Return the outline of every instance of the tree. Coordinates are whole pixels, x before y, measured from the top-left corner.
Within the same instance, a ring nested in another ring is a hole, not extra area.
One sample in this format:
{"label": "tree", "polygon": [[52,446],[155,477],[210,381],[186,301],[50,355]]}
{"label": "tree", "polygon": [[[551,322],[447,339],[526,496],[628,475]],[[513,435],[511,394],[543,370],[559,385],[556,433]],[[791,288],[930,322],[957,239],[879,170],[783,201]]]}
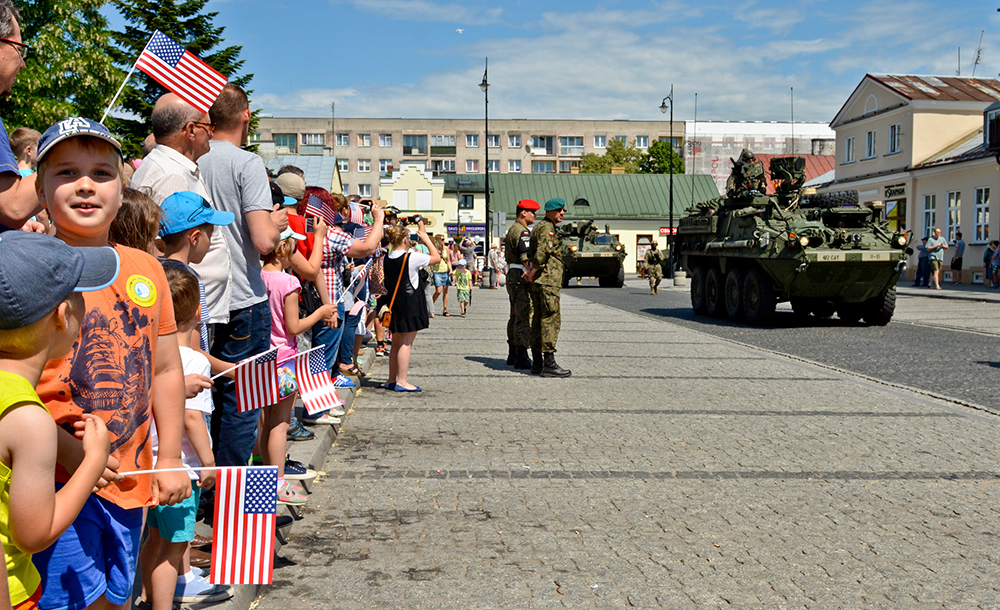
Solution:
{"label": "tree", "polygon": [[641,173],[650,174],[683,174],[685,171],[683,158],[674,151],[670,141],[658,140],[651,144],[640,168]]}
{"label": "tree", "polygon": [[19,0],[21,39],[32,48],[25,61],[26,67],[18,75],[11,95],[0,103],[0,112],[10,132],[19,125],[43,131],[59,120],[72,116],[82,116],[98,120],[125,74],[114,65],[110,55],[111,41],[107,22],[99,10],[105,4],[104,0]]}
{"label": "tree", "polygon": [[[236,46],[222,47],[224,27],[212,25],[217,12],[201,13],[208,0],[111,0],[126,21],[124,30],[111,33],[117,46],[112,52],[115,63],[127,69],[134,63],[155,31],[159,30],[237,84],[246,89],[253,74],[238,75],[244,63],[239,57],[242,47]],[[123,144],[127,155],[139,155],[144,138],[151,132],[150,117],[153,104],[166,90],[151,78],[136,70],[117,103],[134,118],[119,118],[115,120],[116,132],[124,136]]]}
{"label": "tree", "polygon": [[584,154],[581,158],[580,167],[580,173],[597,173],[610,174],[614,167],[624,168],[624,173],[631,174],[640,173],[640,167],[643,162],[645,154],[633,146],[629,146],[616,139],[611,139],[607,144],[605,155],[598,155],[591,153]]}

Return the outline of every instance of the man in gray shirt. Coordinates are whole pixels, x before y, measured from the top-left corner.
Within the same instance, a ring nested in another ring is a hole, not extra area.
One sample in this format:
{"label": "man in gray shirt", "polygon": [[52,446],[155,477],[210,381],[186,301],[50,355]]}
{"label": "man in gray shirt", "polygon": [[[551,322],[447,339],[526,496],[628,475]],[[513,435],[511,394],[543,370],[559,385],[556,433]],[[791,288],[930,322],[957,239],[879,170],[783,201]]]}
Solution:
{"label": "man in gray shirt", "polygon": [[941,228],[934,228],[931,237],[927,242],[926,249],[929,258],[931,274],[931,288],[941,290],[940,278],[943,262],[944,250],[949,247],[947,241],[941,237]]}
{"label": "man in gray shirt", "polygon": [[952,284],[961,284],[964,252],[966,245],[962,238],[962,232],[955,232],[955,250],[950,265],[952,272]]}
{"label": "man in gray shirt", "polygon": [[[229,322],[215,325],[212,354],[223,361],[235,363],[269,349],[271,318],[267,292],[261,278],[261,255],[271,252],[278,243],[280,232],[287,227],[286,211],[273,211],[272,195],[265,167],[261,157],[239,148],[246,142],[250,119],[250,111],[247,96],[240,87],[231,83],[224,88],[208,114],[215,128],[210,151],[200,158],[198,163],[215,208],[234,213],[236,221],[220,229],[229,244],[232,261],[232,290],[229,305]],[[254,411],[239,414],[232,380],[222,378],[214,383],[215,407],[212,425],[216,462],[220,466],[241,466],[246,464],[253,450],[259,414]]]}

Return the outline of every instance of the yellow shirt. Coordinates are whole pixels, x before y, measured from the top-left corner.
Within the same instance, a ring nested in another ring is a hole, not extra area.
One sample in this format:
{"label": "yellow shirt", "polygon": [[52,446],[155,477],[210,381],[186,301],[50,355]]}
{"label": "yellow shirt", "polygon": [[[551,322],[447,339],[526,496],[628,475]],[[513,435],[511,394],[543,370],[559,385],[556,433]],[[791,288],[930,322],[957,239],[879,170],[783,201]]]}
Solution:
{"label": "yellow shirt", "polygon": [[[14,544],[10,536],[9,517],[11,470],[9,466],[0,462],[0,542],[3,546],[8,577],[8,584],[12,605],[16,606],[29,598],[40,586],[40,575],[31,560],[31,555],[20,551]],[[45,409],[31,384],[21,376],[0,370],[0,419],[11,406],[23,403],[34,403]]]}

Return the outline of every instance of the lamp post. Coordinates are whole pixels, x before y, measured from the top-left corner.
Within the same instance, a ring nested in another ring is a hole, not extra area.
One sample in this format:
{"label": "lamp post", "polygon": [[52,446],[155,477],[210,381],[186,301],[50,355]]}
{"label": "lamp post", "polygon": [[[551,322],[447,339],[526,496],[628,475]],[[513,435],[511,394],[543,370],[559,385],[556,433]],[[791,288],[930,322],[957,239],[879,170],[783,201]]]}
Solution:
{"label": "lamp post", "polygon": [[669,108],[670,114],[670,149],[671,153],[669,170],[670,174],[669,183],[669,227],[668,243],[670,250],[670,261],[668,278],[673,279],[676,259],[675,252],[674,241],[673,196],[674,192],[673,185],[673,176],[674,172],[673,161],[674,150],[673,143],[673,85],[671,86],[670,94],[663,99],[659,108],[662,113],[666,113]]}
{"label": "lamp post", "polygon": [[487,80],[488,68],[488,58],[487,56],[483,79],[479,86],[483,92],[485,97],[485,127],[484,142],[485,164],[485,204],[486,226],[486,246],[484,252],[484,256],[488,256],[491,245],[491,230],[490,223],[491,219],[490,202],[489,160],[488,155],[488,140],[489,136],[488,129],[488,90],[489,84]]}

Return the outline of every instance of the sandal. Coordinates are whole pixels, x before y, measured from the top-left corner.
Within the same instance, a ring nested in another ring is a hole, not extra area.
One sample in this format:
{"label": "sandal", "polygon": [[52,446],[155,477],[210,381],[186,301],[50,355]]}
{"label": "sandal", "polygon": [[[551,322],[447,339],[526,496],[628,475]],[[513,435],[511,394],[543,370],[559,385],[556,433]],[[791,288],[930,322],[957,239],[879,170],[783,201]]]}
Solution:
{"label": "sandal", "polygon": [[447,310],[444,310],[442,314],[443,317],[450,317],[450,314],[448,314]]}
{"label": "sandal", "polygon": [[340,366],[340,372],[347,376],[351,376],[364,377],[367,375],[356,366],[357,365],[352,364],[351,366],[346,368]]}

